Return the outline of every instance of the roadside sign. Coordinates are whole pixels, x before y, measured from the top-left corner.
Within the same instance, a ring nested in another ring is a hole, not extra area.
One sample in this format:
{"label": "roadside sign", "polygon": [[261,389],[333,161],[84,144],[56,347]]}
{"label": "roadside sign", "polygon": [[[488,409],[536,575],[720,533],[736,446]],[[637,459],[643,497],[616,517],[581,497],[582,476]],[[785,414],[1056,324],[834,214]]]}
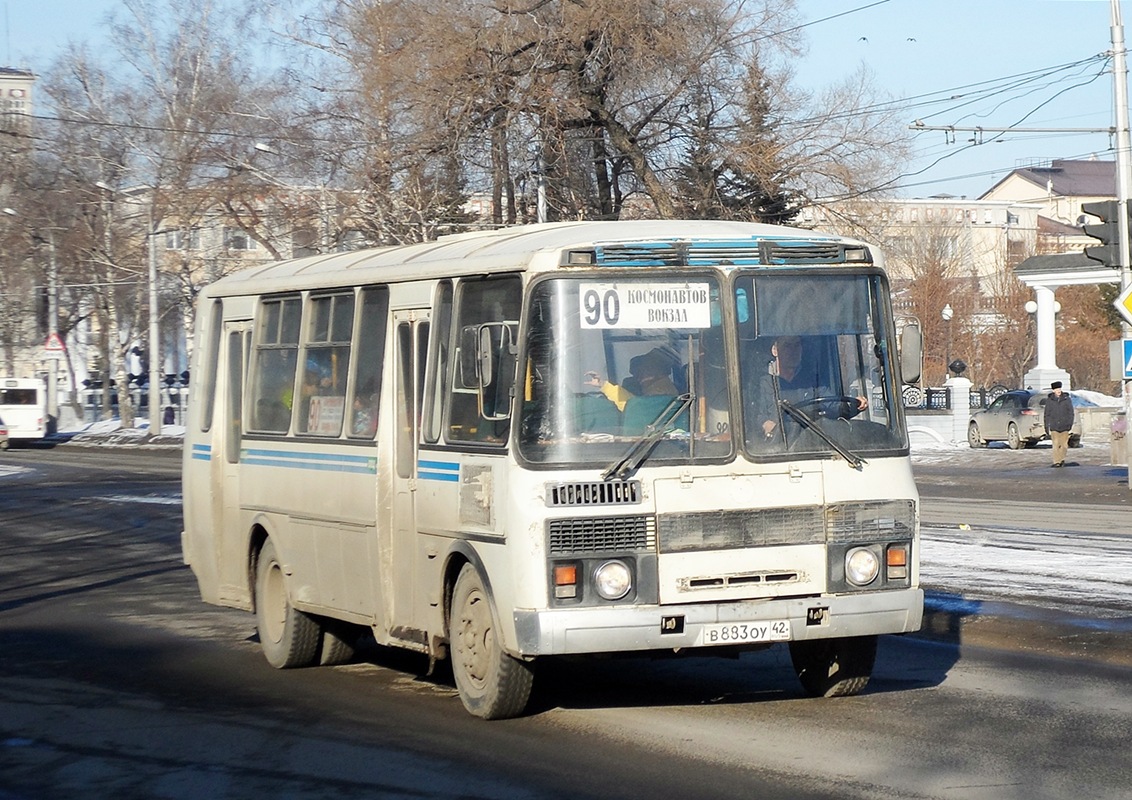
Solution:
{"label": "roadside sign", "polygon": [[56,333],[51,333],[47,338],[44,347],[44,359],[57,361],[62,358],[65,351],[65,345],[61,337]]}
{"label": "roadside sign", "polygon": [[1132,339],[1125,339],[1118,341],[1109,341],[1110,380],[1132,380]]}
{"label": "roadside sign", "polygon": [[1125,320],[1132,325],[1132,284],[1131,284],[1123,290],[1113,303],[1114,306]]}
{"label": "roadside sign", "polygon": [[1132,339],[1122,339],[1123,353],[1123,376],[1125,380],[1132,379]]}

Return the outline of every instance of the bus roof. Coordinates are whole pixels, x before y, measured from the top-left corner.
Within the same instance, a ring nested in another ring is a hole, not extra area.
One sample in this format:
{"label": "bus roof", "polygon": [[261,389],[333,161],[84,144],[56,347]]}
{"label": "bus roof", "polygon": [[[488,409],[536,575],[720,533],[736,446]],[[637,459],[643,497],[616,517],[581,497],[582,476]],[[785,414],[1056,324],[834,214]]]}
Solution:
{"label": "bus roof", "polygon": [[[771,239],[804,242],[849,241],[835,235],[784,226],[728,221],[639,220],[635,221],[590,221],[535,224],[443,236],[431,242],[320,255],[253,266],[219,280],[205,291],[209,295],[236,295],[285,290],[494,272],[527,268],[538,253],[555,253],[570,249],[590,249],[631,244],[662,245],[666,243],[711,241],[755,245],[759,240]],[[556,259],[550,266],[559,266]]]}

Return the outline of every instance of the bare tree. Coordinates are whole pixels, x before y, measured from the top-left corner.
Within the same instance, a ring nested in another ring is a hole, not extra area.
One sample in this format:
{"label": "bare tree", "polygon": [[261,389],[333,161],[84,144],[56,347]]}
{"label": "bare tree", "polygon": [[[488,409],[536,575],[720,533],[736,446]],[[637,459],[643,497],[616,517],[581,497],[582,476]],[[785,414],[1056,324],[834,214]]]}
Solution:
{"label": "bare tree", "polygon": [[[464,192],[490,195],[496,224],[529,218],[528,199],[539,178],[546,180],[552,218],[617,218],[639,197],[631,213],[665,217],[706,216],[780,221],[792,214],[792,196],[808,196],[820,188],[853,188],[870,177],[835,165],[877,170],[890,165],[876,154],[899,143],[889,115],[859,108],[873,101],[858,85],[821,100],[815,113],[806,98],[790,90],[786,61],[800,46],[793,0],[532,0],[522,3],[489,3],[482,0],[389,0],[325,0],[301,39],[325,56],[324,99],[312,105],[343,140],[365,144],[342,149],[354,154],[366,177],[359,189],[370,193],[368,211],[385,219],[379,237],[403,238],[390,199],[425,173],[436,188],[427,199],[448,216]],[[419,20],[440,12],[447,24],[424,33]],[[838,132],[852,137],[839,146]]]}

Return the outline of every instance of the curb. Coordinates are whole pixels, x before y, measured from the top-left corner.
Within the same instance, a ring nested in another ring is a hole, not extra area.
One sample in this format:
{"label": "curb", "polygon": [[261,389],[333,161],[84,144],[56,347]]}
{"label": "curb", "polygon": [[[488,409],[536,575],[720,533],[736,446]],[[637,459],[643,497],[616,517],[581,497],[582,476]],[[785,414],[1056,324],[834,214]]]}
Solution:
{"label": "curb", "polygon": [[1096,616],[998,601],[984,601],[930,591],[925,598],[924,620],[920,631],[910,635],[924,640],[953,645],[960,648],[971,646],[1056,656],[1060,658],[1081,659],[1125,667],[1132,666],[1132,617],[1100,618]]}

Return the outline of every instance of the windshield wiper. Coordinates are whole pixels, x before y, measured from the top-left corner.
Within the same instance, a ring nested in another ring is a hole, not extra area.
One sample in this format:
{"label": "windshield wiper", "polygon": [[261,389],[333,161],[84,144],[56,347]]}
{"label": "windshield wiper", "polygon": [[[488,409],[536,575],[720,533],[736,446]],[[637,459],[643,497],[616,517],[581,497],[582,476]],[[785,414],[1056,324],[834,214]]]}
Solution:
{"label": "windshield wiper", "polygon": [[653,448],[666,432],[667,426],[689,407],[695,399],[695,395],[690,392],[673,398],[631,446],[621,458],[611,463],[601,474],[602,480],[608,480],[614,477],[623,480],[631,476],[644,462]]}
{"label": "windshield wiper", "polygon": [[779,407],[802,425],[810,429],[847,461],[852,468],[859,470],[867,461],[853,453],[838,443],[823,430],[816,421],[786,400],[779,400]]}

